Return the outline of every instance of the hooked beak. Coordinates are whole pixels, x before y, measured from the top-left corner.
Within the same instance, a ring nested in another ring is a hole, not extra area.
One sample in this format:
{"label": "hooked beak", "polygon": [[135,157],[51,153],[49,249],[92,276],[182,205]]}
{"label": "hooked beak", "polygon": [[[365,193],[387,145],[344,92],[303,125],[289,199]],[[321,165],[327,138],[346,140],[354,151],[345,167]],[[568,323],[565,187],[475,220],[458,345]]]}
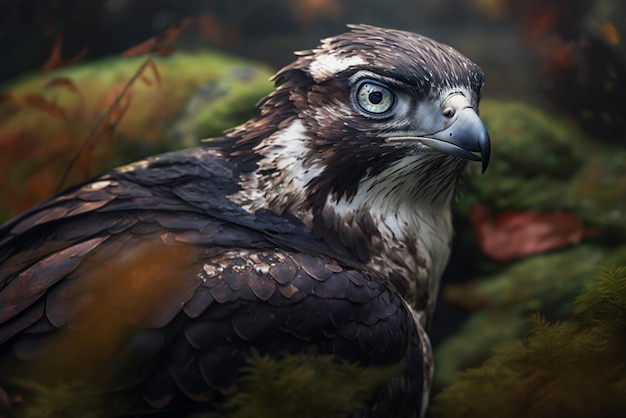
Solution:
{"label": "hooked beak", "polygon": [[478,115],[463,96],[456,94],[448,99],[444,105],[444,112],[450,120],[446,128],[431,134],[416,136],[408,136],[388,138],[393,141],[406,140],[419,142],[437,151],[469,160],[482,162],[482,172],[484,173],[489,163],[490,155],[490,140],[488,132]]}
{"label": "hooked beak", "polygon": [[[484,125],[479,117],[470,106],[461,110],[456,119],[449,127],[439,132],[421,137],[420,142],[435,150],[469,160],[482,162],[482,172],[484,173],[489,163],[490,155],[490,140],[489,135]],[[480,153],[480,156],[472,153],[474,152]]]}

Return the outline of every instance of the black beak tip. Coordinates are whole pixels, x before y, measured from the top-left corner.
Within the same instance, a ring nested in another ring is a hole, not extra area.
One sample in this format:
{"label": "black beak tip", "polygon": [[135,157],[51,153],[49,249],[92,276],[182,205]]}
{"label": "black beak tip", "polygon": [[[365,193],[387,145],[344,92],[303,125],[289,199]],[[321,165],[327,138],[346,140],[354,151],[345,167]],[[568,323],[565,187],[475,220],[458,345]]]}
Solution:
{"label": "black beak tip", "polygon": [[482,174],[484,174],[489,164],[490,158],[490,139],[488,134],[485,130],[485,136],[481,139],[480,143],[480,147],[482,167]]}

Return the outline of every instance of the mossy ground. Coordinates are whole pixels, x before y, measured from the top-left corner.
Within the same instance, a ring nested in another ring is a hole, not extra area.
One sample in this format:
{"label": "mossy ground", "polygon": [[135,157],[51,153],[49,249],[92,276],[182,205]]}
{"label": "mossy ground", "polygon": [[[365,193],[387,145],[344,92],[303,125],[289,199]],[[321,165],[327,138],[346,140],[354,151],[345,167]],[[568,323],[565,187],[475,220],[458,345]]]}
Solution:
{"label": "mossy ground", "polygon": [[446,388],[437,396],[433,410],[436,416],[444,418],[533,417],[540,418],[575,417],[622,417],[626,407],[626,267],[608,269],[586,287],[582,294],[575,299],[573,316],[565,322],[549,322],[540,313],[530,317],[530,330],[526,337],[497,347],[491,357],[480,367],[464,371],[456,382]]}
{"label": "mossy ground", "polygon": [[[100,135],[97,144],[85,151],[89,168],[85,170],[72,170],[65,187],[89,176],[154,154],[199,144],[201,138],[220,135],[226,130],[246,120],[256,112],[255,103],[272,89],[271,72],[266,66],[211,51],[195,52],[177,52],[169,56],[153,58],[159,76],[148,70],[133,84],[128,110],[116,125],[112,136]],[[43,73],[27,74],[1,87],[3,98],[0,102],[0,187],[0,222],[35,204],[55,191],[72,158],[102,117],[107,112],[146,58],[115,57]],[[32,101],[52,103],[55,108],[24,104],[28,98]]]}

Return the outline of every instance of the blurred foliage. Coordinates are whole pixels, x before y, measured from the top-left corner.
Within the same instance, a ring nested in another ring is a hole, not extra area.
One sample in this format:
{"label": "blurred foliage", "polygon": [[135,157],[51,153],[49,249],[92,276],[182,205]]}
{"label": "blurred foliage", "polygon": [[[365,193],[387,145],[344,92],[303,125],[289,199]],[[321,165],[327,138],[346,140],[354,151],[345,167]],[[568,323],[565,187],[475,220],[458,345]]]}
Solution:
{"label": "blurred foliage", "polygon": [[481,104],[481,116],[490,133],[493,153],[488,172],[483,176],[469,176],[465,186],[467,191],[457,207],[459,213],[467,214],[471,208],[478,203],[488,204],[495,212],[511,208],[529,211],[555,211],[562,210],[572,212],[584,221],[586,225],[598,227],[602,234],[621,239],[626,233],[626,148],[608,144],[588,136],[572,121],[562,116],[521,103],[484,100]]}
{"label": "blurred foliage", "polygon": [[602,275],[586,287],[581,295],[575,299],[573,316],[566,322],[552,323],[539,314],[531,316],[531,330],[526,338],[499,347],[481,367],[463,372],[458,381],[445,389],[437,396],[433,410],[438,417],[446,418],[463,417],[467,418],[478,417],[534,417],[538,418],[571,417],[622,417],[626,407],[626,267],[607,269]]}
{"label": "blurred foliage", "polygon": [[464,368],[477,366],[491,354],[493,347],[518,338],[528,331],[530,325],[523,319],[534,312],[539,311],[551,318],[567,318],[572,309],[571,302],[590,281],[599,265],[626,265],[626,244],[609,251],[595,244],[584,243],[560,251],[538,255],[513,263],[494,275],[487,275],[469,283],[449,285],[444,288],[443,296],[447,301],[473,312],[459,330],[440,344],[435,351],[435,383],[438,388],[444,387],[456,381]]}
{"label": "blurred foliage", "polygon": [[201,138],[217,135],[246,120],[256,112],[255,105],[259,98],[271,90],[270,70],[264,66],[216,52],[205,51],[194,53],[177,52],[168,56],[152,58],[155,66],[153,73],[143,74],[128,93],[124,93],[125,86],[145,63],[144,58],[117,57],[42,73],[29,74],[12,81],[0,91],[0,187],[4,192],[0,197],[0,222],[35,204],[55,191],[72,158],[102,118],[123,94],[124,113],[104,127],[106,133],[97,138],[98,142],[84,150],[78,165],[71,172],[65,186],[82,180],[87,176],[161,152],[197,145]]}
{"label": "blurred foliage", "polygon": [[[470,283],[448,285],[443,291],[446,300],[473,312],[460,331],[442,344],[436,352],[436,384],[440,387],[455,381],[460,370],[482,363],[494,346],[519,338],[531,328],[531,341],[550,341],[541,333],[569,333],[573,325],[545,326],[538,320],[532,325],[523,319],[538,309],[550,318],[566,318],[571,312],[571,300],[588,283],[597,265],[626,264],[626,151],[586,136],[574,121],[523,103],[483,100],[480,111],[494,143],[490,169],[484,177],[469,176],[465,185],[466,192],[457,206],[457,216],[463,219],[476,204],[486,204],[497,214],[511,208],[528,212],[567,211],[598,232],[585,243],[507,264],[481,259],[469,268],[480,272],[480,279]],[[96,61],[44,74],[27,74],[5,85],[0,94],[0,202],[0,222],[52,194],[74,154],[103,113],[108,110],[142,62],[142,58],[119,58]],[[155,59],[161,82],[149,77],[140,79],[128,100],[128,110],[115,128],[115,136],[103,138],[86,154],[88,171],[93,174],[160,152],[196,145],[200,138],[220,135],[222,131],[246,120],[255,113],[254,103],[271,89],[267,68],[215,52],[179,53]],[[249,42],[228,21],[209,10],[198,18],[200,32],[218,45],[227,46],[237,43],[251,46],[255,53],[267,60],[278,39],[283,43],[304,35],[300,25],[310,25],[313,20],[355,14],[345,3],[301,0],[293,3],[292,8],[275,8],[272,15],[282,22],[286,14],[295,13],[299,24],[270,38],[251,31],[258,42]],[[538,75],[513,59],[507,71],[499,71],[490,60],[495,54],[511,59],[520,55],[522,63],[536,63],[525,55],[510,53],[511,45],[503,41],[500,55],[489,47],[486,58],[476,54],[486,45],[463,32],[455,45],[484,66],[490,78],[486,88],[503,87],[523,90],[529,84],[536,88]],[[304,411],[285,410],[283,416],[306,415],[313,397],[307,389],[304,395],[287,383],[277,383],[269,388],[255,387],[260,372],[271,382],[272,371],[284,367],[258,357],[258,370],[249,372],[241,383],[244,390],[224,407],[225,416],[251,416],[244,407],[268,395],[262,391],[287,385],[288,392]],[[551,36],[559,22],[536,18],[555,14],[548,3],[527,15],[522,31],[537,50],[546,51],[546,37],[552,46],[549,57],[562,55],[564,42]],[[503,416],[509,416],[497,407],[509,408],[506,396],[495,397],[504,390],[502,376],[513,379],[520,376],[506,371],[498,374],[496,365],[509,365],[499,354],[488,362],[494,367],[483,376],[493,376],[494,396],[468,391],[466,399],[488,399]],[[509,15],[517,4],[511,1],[475,1],[468,3],[497,20]],[[422,14],[427,22],[433,13],[449,21],[451,11],[465,20],[469,12],[451,1],[429,7],[431,14]],[[73,385],[55,388],[31,387],[32,393],[40,392],[43,403],[56,399],[62,404]],[[267,26],[266,19],[258,19],[258,9],[229,7],[239,18],[245,10],[253,19],[235,19],[244,27]],[[476,243],[471,228],[456,232],[468,248]],[[332,400],[316,412],[318,416],[333,416],[336,400]],[[580,89],[565,85],[566,101],[581,96]],[[68,184],[82,180],[86,175],[74,169]],[[299,371],[320,367],[297,365],[298,360],[285,358]],[[604,104],[621,115],[620,107],[603,100]],[[414,24],[414,13],[401,13],[410,23]],[[597,77],[576,78],[581,84]],[[494,38],[492,29],[485,31],[488,40]],[[277,416],[274,403],[269,416]],[[85,400],[92,399],[86,388]],[[563,71],[554,74],[560,80]],[[370,13],[372,8],[359,8]]]}
{"label": "blurred foliage", "polygon": [[[254,352],[248,359],[248,364],[241,369],[242,376],[233,384],[234,394],[216,405],[213,412],[199,412],[190,414],[192,418],[290,418],[345,417],[347,412],[357,410],[364,406],[378,388],[403,371],[401,365],[382,367],[366,367],[339,361],[331,356],[286,355],[279,358],[271,358]],[[7,413],[18,418],[102,418],[115,415],[115,404],[107,401],[106,389],[80,380],[71,383],[59,382],[43,384],[30,380],[16,380],[11,382],[11,393],[19,393],[19,399]]]}
{"label": "blurred foliage", "polygon": [[33,381],[18,380],[13,382],[15,387],[27,394],[28,401],[16,409],[15,418],[105,418],[105,397],[101,391],[84,382],[62,383],[55,385],[40,384]]}
{"label": "blurred foliage", "polygon": [[[557,221],[566,217],[579,219],[584,232],[578,235],[582,242],[578,243],[574,240],[567,245],[507,263],[493,260],[486,254],[477,253],[478,243],[475,229],[467,222],[460,222],[456,232],[463,249],[457,252],[463,259],[462,277],[451,277],[451,283],[443,283],[442,296],[447,302],[466,311],[467,317],[457,330],[435,348],[435,386],[438,390],[455,382],[462,370],[479,365],[490,356],[493,347],[522,337],[530,327],[524,318],[539,310],[551,320],[565,320],[572,312],[572,301],[592,278],[598,266],[626,265],[626,149],[589,137],[571,120],[524,103],[484,100],[481,105],[481,116],[490,132],[493,153],[489,169],[483,176],[469,175],[464,185],[464,194],[455,208],[457,218],[463,220],[479,205],[485,206],[498,216],[514,210],[519,214],[553,214],[561,212],[563,216],[546,217],[557,231],[564,226]],[[498,222],[486,238],[493,239],[497,232],[504,241],[500,246],[519,246],[520,251],[529,245],[529,235],[523,232],[534,227],[532,219],[541,217],[525,216],[527,224],[516,225],[521,229],[497,231]],[[545,239],[551,238],[545,229],[537,228],[538,234],[546,233]],[[474,276],[468,278],[468,270],[473,271]]]}
{"label": "blurred foliage", "polygon": [[339,363],[330,356],[287,355],[279,359],[272,358],[254,353],[248,360],[248,365],[242,368],[243,375],[237,383],[238,392],[224,401],[219,414],[210,416],[217,418],[290,418],[345,417],[348,411],[358,410],[369,400],[375,390],[395,376],[402,372],[402,365],[366,368],[358,365],[343,362]]}

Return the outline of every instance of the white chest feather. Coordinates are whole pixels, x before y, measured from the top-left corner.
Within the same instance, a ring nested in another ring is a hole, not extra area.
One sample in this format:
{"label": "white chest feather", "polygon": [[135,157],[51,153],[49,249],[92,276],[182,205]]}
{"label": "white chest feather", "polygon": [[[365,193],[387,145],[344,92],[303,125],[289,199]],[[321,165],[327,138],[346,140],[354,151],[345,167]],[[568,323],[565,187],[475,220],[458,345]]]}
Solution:
{"label": "white chest feather", "polygon": [[[331,227],[341,236],[358,235],[366,237],[369,257],[368,266],[391,278],[411,306],[427,317],[433,310],[441,276],[449,258],[452,233],[450,204],[455,186],[446,182],[442,184],[428,177],[429,160],[433,155],[423,153],[402,158],[379,173],[361,179],[355,194],[349,197],[342,195],[337,201],[334,194],[328,195],[322,213],[332,213]],[[294,120],[290,125],[258,144],[255,150],[261,157],[258,171],[243,174],[241,190],[229,198],[251,212],[261,209],[270,209],[278,213],[288,212],[299,218],[311,228],[313,224],[313,212],[306,200],[306,189],[311,180],[324,174],[323,155],[312,154],[307,146],[308,140],[306,129],[299,120]],[[372,225],[373,232],[363,233],[364,225]]]}
{"label": "white chest feather", "polygon": [[394,271],[406,280],[407,291],[403,292],[408,303],[415,307],[421,303],[420,299],[427,298],[427,307],[417,311],[425,310],[427,315],[433,310],[439,287],[439,282],[449,258],[452,233],[451,211],[450,206],[454,190],[439,194],[434,199],[429,193],[429,188],[420,184],[416,176],[416,166],[420,165],[419,156],[406,157],[376,176],[365,179],[360,183],[357,193],[350,199],[343,197],[336,203],[329,197],[327,205],[333,205],[335,214],[345,222],[356,222],[360,213],[368,212],[380,233],[370,244],[372,257],[368,264],[372,268],[384,274]]}

